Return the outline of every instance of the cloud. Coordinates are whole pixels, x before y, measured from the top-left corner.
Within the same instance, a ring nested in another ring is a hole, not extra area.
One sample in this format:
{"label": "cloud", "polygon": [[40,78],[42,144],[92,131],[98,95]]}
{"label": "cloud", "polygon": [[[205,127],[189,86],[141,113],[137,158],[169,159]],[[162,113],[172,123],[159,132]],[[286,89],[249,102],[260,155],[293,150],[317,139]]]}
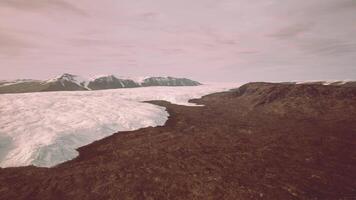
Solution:
{"label": "cloud", "polygon": [[326,15],[339,12],[351,11],[355,11],[356,9],[356,1],[354,0],[340,0],[336,1],[330,0],[324,4],[320,4],[319,6],[316,6],[310,11],[313,12],[316,14],[326,14]]}
{"label": "cloud", "polygon": [[283,28],[272,34],[269,34],[268,36],[280,39],[289,39],[297,37],[302,34],[308,31],[313,28],[313,23],[304,23],[302,24],[297,24],[291,25],[287,27]]}
{"label": "cloud", "polygon": [[45,78],[56,73],[69,70],[82,75],[109,73],[138,76],[156,74],[165,74],[175,76],[186,76],[199,80],[272,80],[281,79],[302,79],[306,77],[331,77],[336,74],[340,77],[356,76],[356,72],[350,71],[350,66],[355,66],[356,42],[356,28],[354,23],[356,19],[356,0],[253,0],[249,1],[241,0],[141,0],[137,1],[127,0],[0,0],[0,28],[7,31],[0,32],[0,54],[4,55],[0,60],[0,78],[6,78],[4,74],[17,78],[19,72],[27,73],[26,78]]}
{"label": "cloud", "polygon": [[18,55],[23,51],[28,48],[33,47],[33,44],[16,36],[5,31],[0,30],[0,55],[13,56]]}
{"label": "cloud", "polygon": [[63,0],[1,0],[0,3],[0,7],[4,6],[27,11],[35,11],[60,9],[72,12],[73,13],[81,15],[87,15],[87,13],[81,9],[78,8],[72,4],[67,2]]}
{"label": "cloud", "polygon": [[256,54],[260,52],[257,51],[239,51],[238,54]]}
{"label": "cloud", "polygon": [[70,39],[68,40],[69,44],[73,45],[74,46],[81,46],[85,47],[96,46],[105,46],[112,47],[118,44],[117,43],[117,42],[110,40],[99,39],[87,38],[77,38],[75,39]]}
{"label": "cloud", "polygon": [[302,48],[306,53],[314,55],[325,56],[343,56],[351,54],[354,54],[356,57],[356,42],[354,43],[348,41],[344,41],[329,39],[323,39],[317,38],[319,39],[308,40],[310,41],[304,41],[301,45]]}

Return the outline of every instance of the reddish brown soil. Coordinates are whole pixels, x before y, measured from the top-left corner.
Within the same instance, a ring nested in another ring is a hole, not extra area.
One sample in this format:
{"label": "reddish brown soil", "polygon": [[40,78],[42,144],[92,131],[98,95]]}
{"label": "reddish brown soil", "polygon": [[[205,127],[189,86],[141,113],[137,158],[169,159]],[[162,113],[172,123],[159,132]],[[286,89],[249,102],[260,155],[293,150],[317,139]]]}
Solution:
{"label": "reddish brown soil", "polygon": [[10,168],[0,169],[0,199],[205,199],[347,199],[356,199],[356,87],[252,83],[233,91],[209,95],[193,101],[207,106],[201,107],[190,107],[174,105],[162,101],[150,102],[166,107],[171,116],[165,126],[118,133],[79,149],[80,157],[50,169],[33,167]]}

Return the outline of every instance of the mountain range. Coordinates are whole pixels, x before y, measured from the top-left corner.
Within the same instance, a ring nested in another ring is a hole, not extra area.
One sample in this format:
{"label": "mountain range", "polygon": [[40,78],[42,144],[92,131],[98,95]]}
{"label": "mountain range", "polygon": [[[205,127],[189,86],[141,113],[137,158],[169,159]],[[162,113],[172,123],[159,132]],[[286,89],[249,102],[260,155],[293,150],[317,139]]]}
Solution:
{"label": "mountain range", "polygon": [[66,73],[51,79],[43,81],[42,80],[22,79],[17,80],[13,81],[0,81],[0,94],[9,93],[23,93],[34,92],[57,91],[74,91],[97,90],[111,89],[124,88],[147,87],[152,86],[196,86],[201,85],[201,83],[186,78],[164,77],[158,77],[128,78],[120,78],[113,75],[109,75],[99,76],[92,78],[88,79],[83,77],[71,74]]}

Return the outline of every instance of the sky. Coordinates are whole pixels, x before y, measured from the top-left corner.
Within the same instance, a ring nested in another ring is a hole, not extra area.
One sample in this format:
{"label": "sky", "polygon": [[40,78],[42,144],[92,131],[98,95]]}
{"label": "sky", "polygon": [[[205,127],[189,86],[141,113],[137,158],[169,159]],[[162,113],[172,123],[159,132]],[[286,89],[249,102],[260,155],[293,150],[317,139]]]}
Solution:
{"label": "sky", "polygon": [[122,76],[171,76],[191,78],[200,81],[228,82],[261,81],[329,80],[356,80],[356,0],[99,0],[0,0],[0,79],[12,79],[23,78],[46,79],[64,73],[71,73],[88,77],[100,74],[114,74]]}

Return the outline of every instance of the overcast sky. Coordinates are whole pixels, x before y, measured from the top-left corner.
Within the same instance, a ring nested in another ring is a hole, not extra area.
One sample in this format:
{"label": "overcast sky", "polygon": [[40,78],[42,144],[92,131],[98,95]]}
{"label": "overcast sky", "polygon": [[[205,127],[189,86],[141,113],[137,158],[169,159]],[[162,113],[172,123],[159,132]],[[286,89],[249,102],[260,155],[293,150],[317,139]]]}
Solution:
{"label": "overcast sky", "polygon": [[263,81],[356,79],[356,0],[99,0],[0,0],[0,79],[30,78],[43,79],[66,72],[87,76],[102,74],[114,74],[126,76],[167,75],[192,78],[201,81]]}

